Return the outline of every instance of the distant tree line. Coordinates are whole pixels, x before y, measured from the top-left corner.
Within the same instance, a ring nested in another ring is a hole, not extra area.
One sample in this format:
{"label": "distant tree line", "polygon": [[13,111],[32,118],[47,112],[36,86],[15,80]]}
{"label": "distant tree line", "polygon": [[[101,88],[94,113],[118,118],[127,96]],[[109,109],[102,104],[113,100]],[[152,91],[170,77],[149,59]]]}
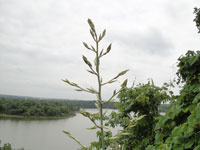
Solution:
{"label": "distant tree line", "polygon": [[[79,107],[81,108],[90,109],[96,109],[95,102],[96,104],[96,101],[92,101],[78,100],[67,100],[68,103]],[[116,109],[116,107],[114,103],[105,103],[107,104],[103,104],[103,108],[112,109]]]}
{"label": "distant tree line", "polygon": [[4,98],[0,98],[0,114],[7,115],[13,115],[29,117],[63,117],[73,113],[79,110],[79,107],[75,106],[64,101],[60,101],[42,100],[28,100],[14,99]]}
{"label": "distant tree line", "polygon": [[13,149],[10,143],[3,143],[5,144],[1,145],[1,140],[0,143],[0,150],[24,150],[24,148],[17,149]]}
{"label": "distant tree line", "polygon": [[[23,116],[28,117],[60,117],[65,116],[79,110],[80,108],[89,109],[96,109],[95,102],[96,101],[76,100],[71,100],[51,99],[46,99],[42,100],[35,98],[30,98],[32,97],[27,98],[16,96],[15,97],[11,96],[0,95],[0,114],[13,115]],[[107,103],[103,105],[103,108],[112,109],[116,109],[116,107],[114,103]],[[168,104],[164,104],[160,105],[159,110],[162,112],[167,112],[168,108]]]}
{"label": "distant tree line", "polygon": [[[68,103],[79,107],[81,108],[90,109],[96,109],[95,102],[95,101],[75,100],[67,100]],[[103,103],[103,108],[106,109],[106,108],[109,109],[116,109],[118,108],[114,105],[117,103],[105,103],[104,105]],[[161,104],[159,107],[159,111],[162,112],[167,112],[169,108],[168,109],[169,105],[170,104]]]}

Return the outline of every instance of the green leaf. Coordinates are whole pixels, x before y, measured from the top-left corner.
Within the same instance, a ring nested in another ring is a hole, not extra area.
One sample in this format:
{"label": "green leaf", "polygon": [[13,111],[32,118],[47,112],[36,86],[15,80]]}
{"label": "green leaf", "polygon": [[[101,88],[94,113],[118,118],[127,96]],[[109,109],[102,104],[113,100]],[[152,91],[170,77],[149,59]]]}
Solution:
{"label": "green leaf", "polygon": [[95,89],[91,87],[92,88],[87,88],[88,91],[95,94],[99,94],[98,93]]}
{"label": "green leaf", "polygon": [[186,149],[191,148],[194,143],[194,141],[195,140],[191,139],[185,144],[184,145],[185,150]]}
{"label": "green leaf", "polygon": [[95,74],[93,71],[89,70],[86,71],[90,72],[88,73]]}
{"label": "green leaf", "polygon": [[155,147],[151,145],[150,145],[144,150],[155,150]]}
{"label": "green leaf", "polygon": [[92,65],[84,55],[82,57],[85,63],[90,67],[92,67]]}
{"label": "green leaf", "polygon": [[103,50],[102,49],[99,55],[100,55],[100,58],[103,54]]}
{"label": "green leaf", "polygon": [[88,48],[90,47],[86,44],[88,43],[83,42],[83,44],[87,49],[91,50],[91,48]]}
{"label": "green leaf", "polygon": [[175,145],[173,148],[173,150],[184,150],[184,147],[180,145]]}
{"label": "green leaf", "polygon": [[102,55],[105,55],[109,53],[111,49],[112,43],[110,44],[109,45],[106,50],[106,52]]}
{"label": "green leaf", "polygon": [[189,63],[191,67],[198,59],[198,56],[194,56],[192,58],[191,56]]}
{"label": "green leaf", "polygon": [[195,116],[196,120],[200,121],[200,105],[198,105],[195,109]]}
{"label": "green leaf", "polygon": [[170,110],[170,113],[169,114],[171,119],[173,119],[182,111],[181,106],[177,105],[173,105]]}
{"label": "green leaf", "polygon": [[173,112],[169,112],[169,115],[170,119],[174,119],[175,117],[175,113]]}
{"label": "green leaf", "polygon": [[91,130],[98,129],[96,128],[98,127],[94,126],[86,129]]}
{"label": "green leaf", "polygon": [[193,130],[194,130],[192,126],[191,126],[187,123],[183,123],[181,129],[182,127],[182,129],[184,136],[184,137],[188,137],[192,135],[193,134]]}
{"label": "green leaf", "polygon": [[193,103],[198,103],[196,102],[200,101],[200,93],[198,93],[195,97],[193,101]]}
{"label": "green leaf", "polygon": [[88,23],[93,32],[95,32],[95,27],[91,19],[88,18]]}
{"label": "green leaf", "polygon": [[193,125],[196,121],[195,115],[190,115],[187,120],[189,124]]}
{"label": "green leaf", "polygon": [[105,28],[102,34],[102,39],[104,37],[106,33],[106,29]]}
{"label": "green leaf", "polygon": [[158,132],[155,136],[156,145],[157,144],[161,144],[163,140],[163,135],[162,134]]}
{"label": "green leaf", "polygon": [[104,29],[103,33],[99,35],[99,41],[101,41],[105,35],[106,34],[106,30]]}
{"label": "green leaf", "polygon": [[200,145],[198,145],[198,146],[193,149],[195,150],[200,150]]}
{"label": "green leaf", "polygon": [[109,130],[111,129],[107,126],[104,126],[102,127],[108,130]]}
{"label": "green leaf", "polygon": [[188,113],[186,112],[190,111],[190,113],[194,112],[194,110],[196,106],[195,104],[192,104],[190,105],[183,110],[184,113]]}
{"label": "green leaf", "polygon": [[121,76],[127,73],[129,70],[125,70],[121,72],[117,75],[120,76]]}
{"label": "green leaf", "polygon": [[180,137],[182,132],[182,129],[179,125],[179,127],[175,127],[172,131],[172,137],[178,137],[176,136]]}
{"label": "green leaf", "polygon": [[126,79],[121,85],[122,88],[125,88],[127,85],[128,80]]}
{"label": "green leaf", "polygon": [[163,115],[165,116],[161,116],[157,124],[156,125],[155,130],[160,129],[165,123],[169,118],[167,115]]}
{"label": "green leaf", "polygon": [[80,143],[80,141],[74,137],[73,137],[69,131],[64,130],[63,133],[65,133],[68,137],[72,139],[80,145],[83,149],[87,150],[88,148],[88,147]]}
{"label": "green leaf", "polygon": [[177,144],[181,144],[184,143],[184,139],[180,137],[176,136],[178,137],[173,137],[173,143]]}

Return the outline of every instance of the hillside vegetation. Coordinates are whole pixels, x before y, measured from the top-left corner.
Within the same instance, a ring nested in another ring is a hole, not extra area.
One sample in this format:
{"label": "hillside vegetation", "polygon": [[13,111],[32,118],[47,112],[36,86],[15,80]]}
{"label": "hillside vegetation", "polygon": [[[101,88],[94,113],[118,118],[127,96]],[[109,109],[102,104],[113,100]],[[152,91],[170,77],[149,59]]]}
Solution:
{"label": "hillside vegetation", "polygon": [[37,100],[28,100],[14,99],[4,98],[0,98],[0,112],[1,116],[5,115],[9,115],[13,116],[14,115],[18,116],[31,117],[64,117],[72,114],[79,110],[79,107],[72,105],[64,101]]}

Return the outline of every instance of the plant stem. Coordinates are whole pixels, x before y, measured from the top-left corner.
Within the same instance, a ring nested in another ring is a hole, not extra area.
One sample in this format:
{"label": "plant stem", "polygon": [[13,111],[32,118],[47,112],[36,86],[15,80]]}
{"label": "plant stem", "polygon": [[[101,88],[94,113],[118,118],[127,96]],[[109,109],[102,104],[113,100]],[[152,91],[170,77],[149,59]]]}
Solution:
{"label": "plant stem", "polygon": [[104,136],[103,121],[103,111],[102,104],[101,89],[101,82],[99,68],[100,62],[99,64],[100,60],[98,47],[98,41],[96,41],[96,59],[97,63],[96,68],[97,73],[98,85],[99,89],[98,87],[98,97],[97,97],[99,101],[99,105],[100,109],[99,112],[100,110],[100,120],[101,134],[102,150],[105,150]]}

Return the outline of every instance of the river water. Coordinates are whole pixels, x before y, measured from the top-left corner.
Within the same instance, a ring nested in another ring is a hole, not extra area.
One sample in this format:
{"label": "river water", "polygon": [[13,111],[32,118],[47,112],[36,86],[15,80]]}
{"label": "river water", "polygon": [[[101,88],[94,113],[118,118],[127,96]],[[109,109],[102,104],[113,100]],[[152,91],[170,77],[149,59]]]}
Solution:
{"label": "river water", "polygon": [[[76,116],[67,118],[66,119],[52,120],[22,120],[4,119],[0,119],[0,140],[4,143],[8,142],[11,143],[12,147],[17,148],[22,148],[22,147],[26,150],[78,150],[80,146],[61,131],[66,130],[67,130],[71,132],[73,136],[80,140],[82,144],[87,145],[92,141],[96,141],[96,137],[95,130],[88,130],[85,128],[92,127],[93,125],[88,118],[82,116],[81,114],[77,113]],[[95,112],[98,110],[93,110],[89,109],[91,110],[85,110],[91,112]],[[112,132],[116,133],[118,129],[116,129]],[[112,111],[110,109],[108,113]]]}

